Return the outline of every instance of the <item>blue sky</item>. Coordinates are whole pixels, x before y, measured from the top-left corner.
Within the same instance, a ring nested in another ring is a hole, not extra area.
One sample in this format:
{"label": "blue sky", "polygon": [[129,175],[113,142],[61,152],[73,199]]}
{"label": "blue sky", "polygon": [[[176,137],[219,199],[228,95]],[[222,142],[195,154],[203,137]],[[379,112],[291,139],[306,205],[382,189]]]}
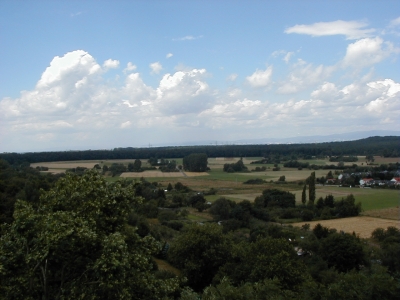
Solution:
{"label": "blue sky", "polygon": [[195,141],[207,144],[211,142],[318,135],[375,130],[398,130],[400,103],[400,75],[399,68],[400,42],[400,1],[65,1],[3,1],[0,6],[0,151],[21,151],[93,149],[164,144],[183,144]]}

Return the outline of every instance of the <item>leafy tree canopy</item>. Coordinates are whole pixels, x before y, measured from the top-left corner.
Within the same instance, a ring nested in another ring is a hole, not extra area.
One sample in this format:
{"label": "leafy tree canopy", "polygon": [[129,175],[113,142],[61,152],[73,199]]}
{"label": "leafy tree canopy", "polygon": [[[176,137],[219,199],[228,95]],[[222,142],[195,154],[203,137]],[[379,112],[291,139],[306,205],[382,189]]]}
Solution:
{"label": "leafy tree canopy", "polygon": [[109,184],[95,172],[89,172],[80,177],[69,175],[58,181],[55,187],[41,195],[38,208],[24,201],[17,201],[14,214],[14,223],[1,226],[0,251],[0,294],[8,299],[161,299],[179,288],[176,279],[160,280],[155,278],[151,271],[153,266],[150,256],[160,250],[159,244],[150,237],[141,238],[133,227],[127,226],[127,217],[141,202],[141,198],[135,196],[134,185],[123,186],[120,182]]}
{"label": "leafy tree canopy", "polygon": [[193,153],[183,158],[183,168],[188,171],[195,172],[205,172],[207,169],[207,161],[208,159],[207,154],[203,153]]}
{"label": "leafy tree canopy", "polygon": [[227,236],[223,234],[221,226],[214,224],[204,224],[206,225],[193,224],[188,227],[174,242],[169,251],[168,258],[174,265],[182,270],[184,275],[188,278],[188,284],[197,291],[201,291],[205,287],[210,284],[219,267],[225,263],[229,256],[231,246],[230,241]]}

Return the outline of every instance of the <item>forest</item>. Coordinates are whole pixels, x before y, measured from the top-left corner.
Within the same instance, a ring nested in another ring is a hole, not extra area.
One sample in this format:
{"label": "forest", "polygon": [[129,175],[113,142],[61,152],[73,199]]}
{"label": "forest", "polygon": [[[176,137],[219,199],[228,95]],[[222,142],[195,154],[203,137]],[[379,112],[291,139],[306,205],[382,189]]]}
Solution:
{"label": "forest", "polygon": [[143,159],[156,158],[181,158],[189,155],[193,153],[203,153],[210,157],[254,157],[261,156],[266,157],[276,155],[290,156],[292,155],[304,157],[321,156],[366,155],[377,155],[387,157],[397,157],[400,155],[399,150],[399,137],[395,136],[388,136],[386,137],[374,137],[353,141],[334,142],[306,144],[285,144],[253,145],[229,145],[207,146],[179,146],[175,147],[123,148],[116,148],[112,150],[59,151],[49,152],[15,153],[1,153],[0,158],[5,160],[12,164],[57,161],[91,160],[100,159],[134,159],[139,158]]}

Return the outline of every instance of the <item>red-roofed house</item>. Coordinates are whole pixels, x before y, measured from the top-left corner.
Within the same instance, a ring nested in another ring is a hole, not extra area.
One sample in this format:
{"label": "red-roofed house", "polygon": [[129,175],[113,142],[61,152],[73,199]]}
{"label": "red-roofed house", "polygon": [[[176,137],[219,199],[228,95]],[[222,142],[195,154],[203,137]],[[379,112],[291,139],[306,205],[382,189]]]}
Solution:
{"label": "red-roofed house", "polygon": [[400,185],[400,177],[395,177],[390,181],[394,182],[394,185]]}

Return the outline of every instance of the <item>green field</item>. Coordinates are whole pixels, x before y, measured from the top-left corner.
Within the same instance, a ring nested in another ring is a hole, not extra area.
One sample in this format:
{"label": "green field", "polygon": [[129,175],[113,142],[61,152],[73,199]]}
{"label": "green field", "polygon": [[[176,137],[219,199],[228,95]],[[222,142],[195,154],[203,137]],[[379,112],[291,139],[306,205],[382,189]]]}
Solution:
{"label": "green field", "polygon": [[[361,202],[362,207],[363,211],[373,210],[394,207],[398,207],[400,204],[400,193],[398,190],[384,189],[358,188],[354,188],[334,187],[325,186],[323,187],[317,187],[316,191],[316,195],[317,199],[320,197],[324,197],[327,195],[331,194],[338,200],[345,197],[350,194],[353,194],[357,202]],[[299,203],[301,200],[301,196],[302,190],[292,192],[296,195],[296,201]]]}

